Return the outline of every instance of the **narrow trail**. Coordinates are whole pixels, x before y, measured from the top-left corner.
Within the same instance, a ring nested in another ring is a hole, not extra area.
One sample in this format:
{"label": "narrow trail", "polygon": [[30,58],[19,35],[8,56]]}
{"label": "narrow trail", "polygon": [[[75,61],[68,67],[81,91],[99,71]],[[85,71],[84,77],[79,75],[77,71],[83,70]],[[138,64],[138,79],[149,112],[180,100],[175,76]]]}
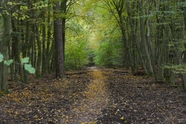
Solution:
{"label": "narrow trail", "polygon": [[[89,71],[88,75],[90,75],[90,81],[87,85],[85,91],[83,92],[82,93],[84,97],[78,105],[72,110],[74,115],[74,121],[73,120],[72,124],[78,123],[76,124],[96,124],[97,122],[97,118],[102,116],[102,110],[106,108],[108,104],[109,100],[109,95],[106,84],[105,83],[106,78],[98,68],[90,68]],[[74,122],[75,120],[77,122]]]}

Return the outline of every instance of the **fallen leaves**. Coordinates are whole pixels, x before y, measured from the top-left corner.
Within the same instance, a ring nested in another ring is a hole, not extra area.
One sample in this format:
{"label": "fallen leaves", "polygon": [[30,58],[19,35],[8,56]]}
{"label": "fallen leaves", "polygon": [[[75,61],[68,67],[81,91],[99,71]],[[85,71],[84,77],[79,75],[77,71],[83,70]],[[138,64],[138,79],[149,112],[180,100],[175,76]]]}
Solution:
{"label": "fallen leaves", "polygon": [[97,69],[94,70],[89,72],[90,78],[92,78],[89,83],[88,83],[86,88],[84,92],[82,92],[84,99],[82,99],[78,106],[74,107],[73,111],[74,115],[74,120],[79,120],[78,123],[83,124],[96,124],[97,118],[98,117],[100,117],[102,113],[100,112],[107,106],[109,99],[109,97],[106,85],[104,81],[105,77],[103,76],[101,71]]}
{"label": "fallen leaves", "polygon": [[12,84],[13,89],[11,93],[3,96],[0,99],[0,123],[31,124],[29,123],[58,124],[107,124],[148,123],[186,123],[186,103],[185,105],[186,95],[177,88],[169,87],[165,83],[159,84],[155,83],[151,78],[140,76],[133,76],[131,72],[125,69],[104,69],[92,68],[87,70],[67,72],[67,78],[63,80],[55,80],[51,78],[46,78],[34,80],[29,86],[23,86],[16,88],[17,84]]}

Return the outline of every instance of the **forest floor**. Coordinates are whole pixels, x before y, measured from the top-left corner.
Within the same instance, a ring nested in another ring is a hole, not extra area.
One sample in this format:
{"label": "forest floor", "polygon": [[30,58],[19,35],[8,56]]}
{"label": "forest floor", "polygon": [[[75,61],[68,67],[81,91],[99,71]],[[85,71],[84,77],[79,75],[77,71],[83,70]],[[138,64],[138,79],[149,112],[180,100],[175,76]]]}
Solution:
{"label": "forest floor", "polygon": [[51,76],[46,76],[40,79],[31,79],[31,84],[27,86],[19,83],[13,82],[10,83],[10,93],[0,97],[0,124],[186,124],[186,93],[179,87],[170,87],[168,83],[155,83],[153,79],[146,76],[133,76],[130,71],[123,69],[104,69],[93,67],[91,67],[85,70],[67,72],[66,78],[61,80],[56,80]]}

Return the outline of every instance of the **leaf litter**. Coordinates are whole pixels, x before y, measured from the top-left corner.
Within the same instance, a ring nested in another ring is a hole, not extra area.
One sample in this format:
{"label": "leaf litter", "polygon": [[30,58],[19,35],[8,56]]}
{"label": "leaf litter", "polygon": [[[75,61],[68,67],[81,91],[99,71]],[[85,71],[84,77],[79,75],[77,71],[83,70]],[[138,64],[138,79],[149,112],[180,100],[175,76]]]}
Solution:
{"label": "leaf litter", "polygon": [[144,76],[133,76],[129,70],[123,69],[112,69],[91,68],[84,70],[67,72],[66,78],[62,80],[56,80],[50,76],[39,79],[31,79],[32,82],[29,87],[14,83],[9,83],[12,85],[10,89],[11,93],[5,95],[0,98],[0,124],[51,124],[158,124],[186,124],[186,95],[181,88],[169,87],[169,83],[155,83],[152,78]]}

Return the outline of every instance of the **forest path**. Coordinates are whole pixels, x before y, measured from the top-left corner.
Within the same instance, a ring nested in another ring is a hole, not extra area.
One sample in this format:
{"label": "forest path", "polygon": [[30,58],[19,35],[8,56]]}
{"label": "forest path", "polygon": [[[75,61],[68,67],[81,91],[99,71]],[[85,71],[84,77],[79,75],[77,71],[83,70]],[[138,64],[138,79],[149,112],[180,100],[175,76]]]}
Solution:
{"label": "forest path", "polygon": [[90,81],[87,85],[85,89],[82,93],[84,97],[78,105],[72,110],[74,115],[74,120],[72,123],[72,124],[76,123],[81,124],[96,124],[98,116],[99,117],[101,117],[102,113],[103,110],[107,107],[109,100],[109,94],[107,86],[105,82],[106,81],[106,77],[105,77],[100,69],[96,67],[89,67],[88,70],[88,75],[90,75]]}

